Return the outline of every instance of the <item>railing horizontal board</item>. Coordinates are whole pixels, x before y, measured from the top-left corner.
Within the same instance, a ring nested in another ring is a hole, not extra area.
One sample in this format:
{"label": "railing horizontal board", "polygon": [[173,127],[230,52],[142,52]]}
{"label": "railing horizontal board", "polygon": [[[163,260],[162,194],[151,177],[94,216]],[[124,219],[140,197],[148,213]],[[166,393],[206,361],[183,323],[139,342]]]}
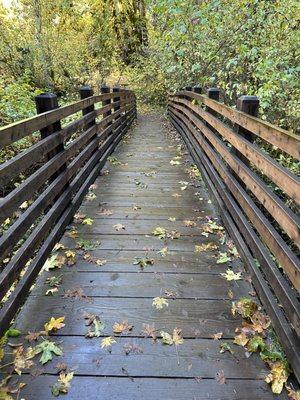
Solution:
{"label": "railing horizontal board", "polygon": [[[82,172],[80,178],[76,180],[76,185],[84,182],[83,186],[79,190],[72,202],[65,211],[46,240],[37,254],[36,257],[30,265],[13,293],[0,311],[0,336],[2,336],[19,307],[23,304],[25,296],[29,290],[46,260],[52,249],[62,235],[66,227],[71,220],[75,212],[79,206],[90,185],[93,183],[104,165],[107,158],[119,141],[117,138],[112,145],[106,149],[99,162],[99,158],[91,159]],[[129,117],[121,126],[125,134],[134,116],[132,112],[129,112]],[[119,134],[122,134],[122,130],[119,129]],[[95,166],[95,160],[97,165]]]}
{"label": "railing horizontal board", "polygon": [[297,159],[300,160],[300,140],[298,136],[287,131],[255,117],[244,113],[243,112],[232,108],[224,104],[218,102],[203,95],[188,91],[182,91],[177,93],[177,95],[183,95],[200,101],[221,115],[255,134],[257,136],[261,138]]}
{"label": "railing horizontal board", "polygon": [[[297,277],[299,277],[300,267],[298,260],[288,248],[251,199],[236,180],[229,174],[217,153],[213,149],[202,137],[192,124],[184,117],[180,115],[175,111],[175,115],[182,120],[191,133],[195,149],[201,147],[209,160],[222,179],[223,184],[225,183],[224,187],[227,186],[259,233],[269,236],[272,241],[273,246],[278,252],[285,250],[287,259],[295,263],[295,271],[299,271]],[[296,293],[282,275],[279,269],[271,259],[267,251],[254,231],[247,222],[244,232],[256,257],[261,264],[264,272],[279,300],[286,310],[288,316],[300,338],[300,308]],[[270,243],[264,242],[271,248]],[[274,239],[272,240],[272,234],[274,234]],[[278,243],[276,239],[280,239]]]}
{"label": "railing horizontal board", "polygon": [[225,145],[219,141],[217,137],[205,124],[186,108],[177,105],[172,103],[175,108],[186,114],[216,148],[228,164],[244,182],[260,202],[279,224],[298,246],[300,246],[300,224],[299,217],[294,214],[283,202],[279,197],[272,192],[266,184],[243,163],[233,155]]}
{"label": "railing horizontal board", "polygon": [[24,181],[15,189],[0,201],[0,222],[7,218],[25,201],[30,199],[33,193],[33,189],[38,190],[59,168],[79,151],[97,131],[99,128],[104,126],[107,122],[116,117],[125,109],[131,105],[127,104],[125,107],[117,111],[104,119],[98,124],[93,126],[87,130],[60,153],[52,158]]}
{"label": "railing horizontal board", "polygon": [[19,140],[56,122],[88,107],[98,102],[118,97],[126,96],[125,92],[121,92],[117,93],[109,93],[90,97],[73,103],[48,112],[42,113],[24,120],[16,122],[4,127],[0,128],[0,148]]}
{"label": "railing horizontal board", "polygon": [[298,204],[300,205],[300,178],[299,178],[263,152],[260,149],[257,145],[253,144],[235,132],[229,127],[208,112],[184,99],[176,98],[173,101],[187,105],[191,109],[200,116],[222,135],[233,146],[238,150],[264,174],[269,178],[280,188]]}
{"label": "railing horizontal board", "polygon": [[[66,197],[65,193],[73,193],[78,186],[73,183],[73,186],[68,187],[61,198],[67,200],[61,200],[59,207],[53,206],[39,224],[35,227],[33,231],[22,246],[8,264],[0,275],[0,300],[4,297],[9,288],[15,280],[22,269],[27,262],[33,255],[36,248],[46,237],[52,225],[59,216],[59,212],[63,212],[64,208],[70,200],[70,197]],[[101,135],[97,137],[85,148],[86,158],[91,154],[90,149],[95,150],[102,139],[104,141],[99,150],[92,158],[97,161],[106,150],[113,140],[115,135],[119,133],[124,123],[117,121],[121,123],[115,133],[107,138],[109,132],[113,129],[113,124],[104,130]],[[81,172],[75,179],[75,182],[80,181]],[[132,114],[132,110],[127,113],[127,116]]]}
{"label": "railing horizontal board", "polygon": [[[286,320],[283,313],[278,304],[260,270],[255,264],[254,260],[244,240],[239,232],[238,228],[245,228],[252,229],[238,206],[234,201],[227,191],[224,184],[220,178],[216,173],[208,157],[202,152],[200,148],[197,148],[198,152],[195,157],[196,147],[189,143],[188,129],[183,123],[180,118],[174,115],[171,110],[170,116],[174,125],[182,135],[188,146],[198,166],[205,168],[200,168],[203,175],[214,195],[219,205],[225,225],[234,240],[243,260],[247,266],[251,274],[252,280],[259,295],[270,317],[290,362],[298,379],[300,379],[300,360],[299,341],[296,337],[290,325]],[[232,216],[229,215],[228,210]]]}
{"label": "railing horizontal board", "polygon": [[95,118],[96,114],[94,111],[67,125],[61,130],[41,140],[26,150],[20,153],[0,166],[0,186],[4,187],[9,181],[13,179],[26,169],[42,160],[46,153],[53,149],[65,140],[66,140],[75,132],[83,127]]}
{"label": "railing horizontal board", "polygon": [[[300,265],[299,261],[280,236],[251,199],[227,170],[212,148],[207,141],[205,141],[199,133],[197,134],[195,128],[188,119],[175,110],[170,110],[183,120],[195,137],[198,144],[202,147],[222,178],[233,194],[242,206],[244,211],[261,236],[265,244],[282,263],[283,269],[295,287],[300,291]],[[267,255],[266,260],[268,267],[272,272],[272,276],[269,276],[270,280],[274,276],[282,283],[278,289],[282,291],[280,300],[284,303],[286,296],[289,297],[290,287],[285,281],[277,267]],[[300,313],[299,305],[297,300],[298,313]],[[285,287],[284,292],[280,289]],[[298,323],[300,334],[300,323]]]}

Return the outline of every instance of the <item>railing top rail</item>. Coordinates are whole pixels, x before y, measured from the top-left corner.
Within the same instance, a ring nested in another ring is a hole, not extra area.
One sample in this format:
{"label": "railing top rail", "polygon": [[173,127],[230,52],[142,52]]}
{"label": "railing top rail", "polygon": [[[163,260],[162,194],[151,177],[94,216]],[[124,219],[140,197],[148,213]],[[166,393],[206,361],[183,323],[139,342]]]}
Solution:
{"label": "railing top rail", "polygon": [[114,92],[102,94],[98,94],[49,111],[37,115],[29,118],[18,121],[0,128],[0,149],[7,145],[11,144],[17,141],[58,121],[86,108],[101,101],[118,97],[127,96],[131,91],[122,89],[120,92]]}
{"label": "railing top rail", "polygon": [[207,96],[190,91],[180,91],[169,96],[186,96],[196,100],[198,100],[218,113],[226,118],[248,130],[257,136],[265,140],[300,161],[300,139],[298,136],[272,124],[238,110],[212,99],[208,98]]}

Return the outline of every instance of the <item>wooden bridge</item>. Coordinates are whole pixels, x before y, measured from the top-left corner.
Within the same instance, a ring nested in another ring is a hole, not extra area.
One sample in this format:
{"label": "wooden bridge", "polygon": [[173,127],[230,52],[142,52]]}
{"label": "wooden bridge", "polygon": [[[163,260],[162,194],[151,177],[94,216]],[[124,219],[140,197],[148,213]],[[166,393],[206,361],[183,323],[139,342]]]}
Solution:
{"label": "wooden bridge", "polygon": [[[275,396],[264,379],[271,371],[256,353],[252,355],[246,340],[242,347],[235,344],[238,333],[264,337],[269,325],[267,317],[260,313],[256,315],[256,328],[239,309],[243,297],[253,300],[266,311],[289,361],[295,379],[300,379],[299,342],[300,327],[299,308],[300,269],[296,250],[300,243],[297,207],[300,201],[299,177],[272,156],[274,147],[299,161],[300,147],[298,137],[257,118],[258,100],[253,96],[241,96],[235,110],[221,103],[219,89],[208,89],[208,95],[202,95],[200,87],[189,87],[169,97],[168,114],[174,130],[160,114],[137,115],[135,94],[128,90],[103,86],[101,95],[94,95],[90,87],[81,88],[81,101],[59,108],[56,95],[46,94],[36,97],[38,116],[0,128],[0,147],[8,150],[18,141],[30,138],[30,147],[0,165],[2,196],[0,207],[1,230],[0,249],[1,270],[0,279],[0,338],[11,326],[21,332],[10,330],[2,340],[4,351],[1,370],[5,381],[3,392],[19,399],[45,400],[66,392],[69,399],[198,399],[260,399],[287,398],[286,392]],[[44,352],[41,347],[50,343],[57,347]]]}

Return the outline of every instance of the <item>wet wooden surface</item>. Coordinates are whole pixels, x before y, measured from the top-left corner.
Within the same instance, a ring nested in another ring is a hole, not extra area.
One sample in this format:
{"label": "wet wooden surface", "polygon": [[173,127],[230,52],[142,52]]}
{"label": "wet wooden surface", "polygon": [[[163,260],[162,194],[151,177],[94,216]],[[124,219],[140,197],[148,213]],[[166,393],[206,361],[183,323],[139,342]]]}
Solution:
{"label": "wet wooden surface", "polygon": [[[51,387],[57,380],[56,363],[64,363],[76,373],[65,399],[133,400],[142,398],[146,400],[170,399],[191,400],[213,399],[232,400],[275,399],[263,378],[269,373],[262,361],[255,354],[248,358],[242,348],[232,344],[236,328],[241,325],[241,320],[231,315],[231,301],[254,291],[239,260],[223,264],[217,264],[219,251],[226,251],[226,245],[220,244],[219,236],[211,233],[208,238],[201,234],[208,217],[222,224],[202,180],[192,181],[186,171],[192,161],[184,151],[179,165],[171,165],[170,161],[178,155],[178,141],[172,139],[163,125],[163,120],[154,115],[139,117],[137,125],[120,145],[114,155],[122,164],[107,163],[107,172],[98,178],[92,190],[96,197],[84,201],[79,212],[94,220],[92,225],[74,223],[61,241],[68,249],[74,249],[78,255],[76,264],[45,272],[40,276],[27,301],[16,320],[15,326],[25,334],[29,331],[40,331],[49,318],[65,316],[65,326],[52,336],[59,342],[65,354],[49,363],[34,377],[27,373],[23,374],[20,381],[28,383],[21,392],[21,398],[30,400],[51,399]],[[113,335],[114,322],[128,321],[134,327],[127,334],[115,335],[116,344],[112,345],[111,350],[101,349],[101,338],[85,339],[86,328],[84,316],[87,312],[98,316],[106,324],[101,336]],[[184,341],[175,352],[174,346],[163,345],[160,340],[154,341],[143,333],[144,323],[153,325],[159,338],[161,330],[171,333],[175,327],[181,329]],[[181,233],[179,238],[162,240],[153,236],[152,232],[157,226]],[[81,238],[94,246],[87,252],[95,259],[107,260],[102,266],[84,259],[84,253],[77,245]],[[48,285],[45,280],[52,276],[62,276],[62,284],[53,296],[45,296]],[[242,272],[243,280],[229,282],[219,275],[229,267]],[[159,311],[151,305],[154,297],[166,297],[172,293],[168,306]],[[212,242],[218,246],[218,250],[196,253],[195,246]],[[135,257],[149,257],[155,261],[143,269],[134,264]],[[220,343],[227,341],[234,350],[234,354],[220,352]],[[222,384],[215,378],[220,371],[224,373],[227,382]],[[77,238],[68,236],[73,227],[78,231]],[[213,335],[220,332],[224,335],[221,340],[214,340]],[[186,220],[193,220],[197,226],[187,227]],[[164,248],[169,249],[164,257],[158,252]],[[116,224],[124,224],[124,229],[117,230]],[[184,191],[185,182],[190,182]],[[75,293],[75,298],[67,294]]]}

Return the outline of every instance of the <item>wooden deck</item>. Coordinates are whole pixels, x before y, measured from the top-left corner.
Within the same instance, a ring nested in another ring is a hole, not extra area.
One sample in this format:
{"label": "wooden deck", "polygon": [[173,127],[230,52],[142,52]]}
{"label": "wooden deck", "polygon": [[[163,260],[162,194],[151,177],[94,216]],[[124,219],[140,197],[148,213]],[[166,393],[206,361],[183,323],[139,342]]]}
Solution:
{"label": "wooden deck", "polygon": [[[107,164],[108,173],[97,178],[93,191],[97,197],[84,201],[79,211],[94,220],[93,225],[74,224],[79,236],[74,239],[66,235],[61,241],[68,249],[74,249],[79,239],[91,241],[97,245],[89,253],[95,258],[108,261],[102,266],[86,261],[78,252],[76,265],[52,270],[41,275],[15,322],[16,327],[24,333],[41,330],[50,317],[65,317],[65,326],[52,337],[62,345],[64,354],[45,365],[35,376],[23,374],[20,380],[27,383],[19,397],[30,400],[53,399],[50,386],[57,381],[57,363],[64,363],[76,372],[66,399],[137,400],[179,399],[184,400],[216,399],[229,400],[236,399],[263,400],[286,397],[273,395],[264,378],[269,371],[256,355],[247,358],[242,348],[232,344],[236,328],[241,325],[241,320],[231,315],[231,301],[254,291],[247,279],[229,282],[219,274],[228,269],[228,264],[216,264],[218,252],[226,249],[226,245],[220,245],[218,235],[202,236],[201,229],[209,217],[221,223],[203,182],[191,180],[186,172],[192,161],[184,148],[180,165],[171,165],[170,161],[178,155],[179,139],[172,138],[163,120],[155,115],[139,116],[137,124],[113,154],[122,165]],[[105,325],[102,336],[112,335],[117,342],[111,346],[111,351],[100,346],[102,338],[85,339],[87,328],[84,317],[85,313],[97,314]],[[172,333],[174,328],[182,329],[184,343],[176,347],[161,344],[160,331]],[[164,241],[153,236],[152,231],[157,227],[179,232],[181,237]],[[45,296],[48,286],[45,282],[48,277],[62,275],[62,284],[53,296]],[[127,321],[134,328],[125,334],[113,335],[113,323]],[[195,245],[209,242],[217,243],[219,250],[215,252],[195,253]],[[133,263],[136,257],[147,256],[155,261],[152,265],[148,265],[143,269]],[[154,297],[165,297],[170,305],[160,310],[152,306]],[[159,340],[154,341],[143,333],[146,324],[153,325]],[[238,259],[229,265],[236,271],[242,271],[243,279],[248,277]],[[228,342],[234,350],[234,354],[220,352],[221,342]],[[186,226],[185,220],[196,221],[197,227]],[[169,250],[164,257],[158,252],[165,247]],[[214,340],[213,335],[222,332],[221,340]],[[218,374],[226,376],[226,383],[219,380]],[[104,209],[112,211],[111,215],[100,214]],[[116,230],[116,224],[122,224],[125,229]],[[63,297],[72,293],[77,297]]]}

